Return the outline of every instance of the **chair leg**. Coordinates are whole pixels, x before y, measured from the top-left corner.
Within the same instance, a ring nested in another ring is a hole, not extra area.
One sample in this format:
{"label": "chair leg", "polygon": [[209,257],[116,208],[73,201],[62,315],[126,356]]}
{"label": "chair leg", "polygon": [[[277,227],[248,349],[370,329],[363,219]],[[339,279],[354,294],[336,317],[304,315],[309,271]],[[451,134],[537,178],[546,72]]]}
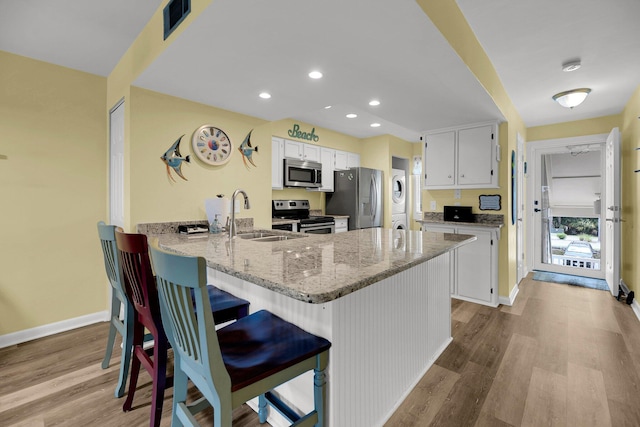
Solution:
{"label": "chair leg", "polygon": [[230,402],[226,405],[221,403],[220,405],[214,405],[214,417],[213,427],[227,427],[232,425],[232,410],[230,407]]}
{"label": "chair leg", "polygon": [[[315,409],[318,415],[318,422],[315,427],[324,427],[324,409],[325,395],[326,375],[324,369],[314,369],[314,399]],[[322,357],[319,354],[318,358]]]}
{"label": "chair leg", "polygon": [[264,393],[259,395],[258,404],[258,408],[259,422],[262,424],[266,422],[267,421],[268,413],[268,403]]}
{"label": "chair leg", "polygon": [[144,352],[143,348],[144,332],[144,326],[139,322],[134,320],[134,326],[132,354],[132,360],[130,374],[130,383],[126,401],[122,407],[125,412],[131,409],[136,388],[141,364],[140,355],[137,354],[138,351]]}
{"label": "chair leg", "polygon": [[[161,420],[164,396],[167,378],[166,378],[168,346],[166,340],[163,342],[156,342],[154,346],[153,375],[153,380],[152,403],[150,423],[150,427],[159,427]],[[156,341],[162,341],[160,338]]]}
{"label": "chair leg", "polygon": [[186,404],[188,385],[188,377],[180,367],[179,355],[178,352],[174,352],[174,373],[173,375],[174,379],[173,392],[172,415],[172,420],[171,427],[181,427],[184,425],[177,415],[179,411],[178,406],[181,403]]}
{"label": "chair leg", "polygon": [[117,297],[114,290],[112,290],[111,312],[109,320],[110,324],[106,351],[105,356],[102,362],[102,368],[105,369],[109,367],[109,365],[115,340],[116,330],[114,323],[114,317],[118,318],[119,317],[121,302]]}
{"label": "chair leg", "polygon": [[125,393],[126,383],[131,362],[131,358],[133,350],[134,321],[135,313],[134,309],[130,304],[124,303],[124,319],[122,343],[122,350],[121,363],[118,383],[115,390],[115,397],[118,398],[122,397]]}

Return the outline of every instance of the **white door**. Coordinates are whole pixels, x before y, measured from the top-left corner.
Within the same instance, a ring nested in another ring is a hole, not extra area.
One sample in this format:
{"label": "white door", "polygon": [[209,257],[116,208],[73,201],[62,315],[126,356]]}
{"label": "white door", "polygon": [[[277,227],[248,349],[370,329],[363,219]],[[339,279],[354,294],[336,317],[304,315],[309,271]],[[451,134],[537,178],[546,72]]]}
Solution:
{"label": "white door", "polygon": [[620,276],[620,195],[620,136],[618,128],[614,128],[609,135],[606,142],[605,167],[605,212],[605,253],[605,277],[608,285],[613,296],[617,296]]}
{"label": "white door", "polygon": [[109,195],[110,199],[109,208],[109,223],[116,226],[124,227],[125,218],[124,207],[124,148],[125,110],[124,99],[110,111],[110,140],[109,157],[110,161],[109,166]]}

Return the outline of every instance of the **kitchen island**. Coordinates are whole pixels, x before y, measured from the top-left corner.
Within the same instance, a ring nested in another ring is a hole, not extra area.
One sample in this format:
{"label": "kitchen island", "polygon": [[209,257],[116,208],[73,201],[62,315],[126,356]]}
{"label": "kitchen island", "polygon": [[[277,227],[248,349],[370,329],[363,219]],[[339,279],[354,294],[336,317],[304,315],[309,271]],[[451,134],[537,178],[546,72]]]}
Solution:
{"label": "kitchen island", "polygon": [[[191,236],[172,234],[157,234],[161,248],[186,255],[201,256],[207,259],[209,282],[251,302],[250,312],[266,309],[312,333],[325,337],[332,342],[327,378],[327,403],[326,418],[328,426],[378,426],[384,423],[451,340],[450,297],[450,251],[474,240],[475,236],[374,228],[327,235],[269,232],[298,238],[279,241],[264,241],[235,238],[231,240],[224,234]],[[294,406],[306,412],[312,408],[312,374],[306,374],[276,390]],[[282,425],[277,412],[272,410],[269,421],[273,426]]]}

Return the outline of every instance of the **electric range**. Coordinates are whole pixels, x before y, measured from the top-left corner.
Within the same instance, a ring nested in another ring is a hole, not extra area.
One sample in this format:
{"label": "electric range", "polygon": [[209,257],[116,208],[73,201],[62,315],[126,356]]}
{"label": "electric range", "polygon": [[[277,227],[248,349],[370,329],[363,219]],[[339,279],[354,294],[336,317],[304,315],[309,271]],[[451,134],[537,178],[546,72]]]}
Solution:
{"label": "electric range", "polygon": [[272,200],[272,217],[275,219],[285,219],[298,221],[294,223],[280,224],[274,224],[271,228],[298,232],[316,234],[329,234],[335,232],[335,221],[333,217],[327,216],[310,216],[309,200]]}

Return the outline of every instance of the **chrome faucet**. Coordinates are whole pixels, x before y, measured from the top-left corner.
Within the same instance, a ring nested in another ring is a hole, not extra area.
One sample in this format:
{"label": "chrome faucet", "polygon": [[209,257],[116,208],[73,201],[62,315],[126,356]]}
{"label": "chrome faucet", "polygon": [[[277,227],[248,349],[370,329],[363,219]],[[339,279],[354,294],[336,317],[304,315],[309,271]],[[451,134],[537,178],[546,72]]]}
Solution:
{"label": "chrome faucet", "polygon": [[229,227],[229,238],[231,239],[236,236],[235,212],[235,199],[238,194],[242,194],[244,198],[244,209],[250,209],[250,204],[249,199],[245,191],[241,189],[234,190],[231,200],[231,217]]}

